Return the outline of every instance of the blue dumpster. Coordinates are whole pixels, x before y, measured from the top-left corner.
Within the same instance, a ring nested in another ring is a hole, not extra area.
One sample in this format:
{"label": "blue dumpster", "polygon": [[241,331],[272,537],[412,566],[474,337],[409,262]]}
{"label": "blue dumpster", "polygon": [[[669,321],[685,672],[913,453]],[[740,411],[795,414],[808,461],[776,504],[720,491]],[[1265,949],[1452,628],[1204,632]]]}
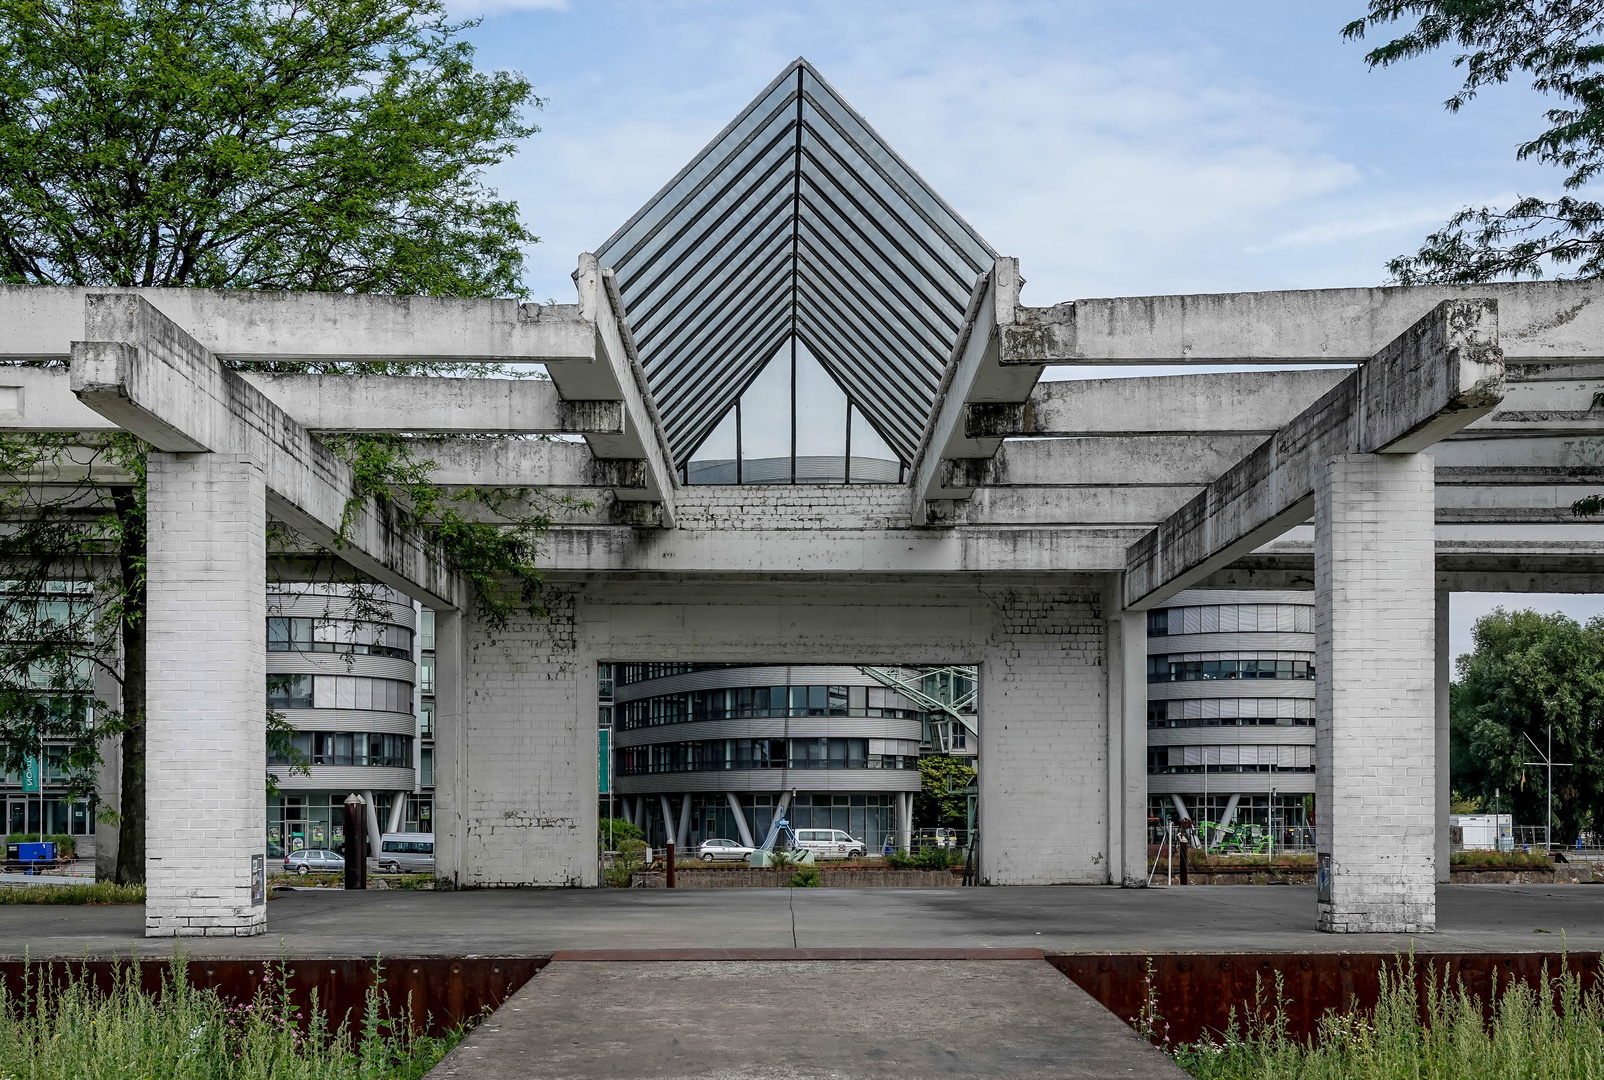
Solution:
{"label": "blue dumpster", "polygon": [[24,865],[24,872],[28,874],[40,874],[44,868],[38,864],[49,864],[55,862],[55,842],[36,842],[19,844],[18,858]]}

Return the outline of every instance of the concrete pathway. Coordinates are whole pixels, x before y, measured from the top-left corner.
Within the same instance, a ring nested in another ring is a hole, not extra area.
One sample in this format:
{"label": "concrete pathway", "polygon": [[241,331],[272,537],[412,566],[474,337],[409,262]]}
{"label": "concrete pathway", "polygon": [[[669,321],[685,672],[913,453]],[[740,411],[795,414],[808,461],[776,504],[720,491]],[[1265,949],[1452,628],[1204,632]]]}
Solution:
{"label": "concrete pathway", "polygon": [[[455,893],[411,892],[297,892],[269,902],[267,935],[246,939],[186,939],[183,945],[197,956],[273,956],[283,947],[290,956],[457,955],[538,955],[573,948],[752,947],[1025,947],[1072,952],[1359,951],[1558,951],[1564,936],[1573,951],[1604,950],[1604,886],[1440,885],[1438,933],[1413,939],[1398,935],[1329,935],[1317,931],[1312,886],[1219,886],[1138,890],[1097,887],[940,889],[494,890]],[[171,955],[173,941],[144,939],[142,907],[0,906],[0,956],[71,957],[118,954]]]}
{"label": "concrete pathway", "polygon": [[430,1080],[827,1080],[932,1077],[1089,1078],[1183,1078],[1186,1074],[1056,970],[1039,959],[759,960],[588,960],[558,956],[431,1072]]}

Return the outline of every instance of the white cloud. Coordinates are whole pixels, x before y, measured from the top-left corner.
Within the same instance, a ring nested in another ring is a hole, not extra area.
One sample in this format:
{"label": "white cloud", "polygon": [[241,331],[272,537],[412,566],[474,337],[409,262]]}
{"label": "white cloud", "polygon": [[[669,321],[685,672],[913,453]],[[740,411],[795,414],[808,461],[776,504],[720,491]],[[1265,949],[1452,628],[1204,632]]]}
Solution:
{"label": "white cloud", "polygon": [[570,10],[569,0],[446,0],[446,7],[450,15],[457,18],[487,17],[522,11],[551,11],[562,12]]}

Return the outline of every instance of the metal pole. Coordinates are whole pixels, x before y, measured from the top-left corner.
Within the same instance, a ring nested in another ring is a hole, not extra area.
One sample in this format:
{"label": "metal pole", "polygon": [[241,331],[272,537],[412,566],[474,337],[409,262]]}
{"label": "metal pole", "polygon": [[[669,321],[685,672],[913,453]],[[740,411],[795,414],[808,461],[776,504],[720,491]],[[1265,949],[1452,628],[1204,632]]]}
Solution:
{"label": "metal pole", "polygon": [[738,486],[743,483],[743,439],[741,401],[737,399],[735,406],[736,432],[736,455],[735,459],[736,469],[735,481]]}
{"label": "metal pole", "polygon": [[851,445],[853,404],[848,397],[846,411],[845,449],[843,483],[851,484]]}
{"label": "metal pole", "polygon": [[1552,825],[1552,771],[1553,767],[1552,752],[1552,723],[1547,726],[1547,751],[1545,756],[1547,764],[1547,813],[1545,821],[1545,853],[1552,853],[1551,829]]}

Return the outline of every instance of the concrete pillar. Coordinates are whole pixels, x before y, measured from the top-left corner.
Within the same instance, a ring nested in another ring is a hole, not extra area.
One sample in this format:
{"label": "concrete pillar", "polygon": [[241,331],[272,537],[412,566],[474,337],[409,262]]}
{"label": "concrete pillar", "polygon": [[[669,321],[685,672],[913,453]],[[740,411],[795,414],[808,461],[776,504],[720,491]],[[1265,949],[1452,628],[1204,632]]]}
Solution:
{"label": "concrete pillar", "polygon": [[[109,811],[121,814],[121,735],[115,735],[101,740],[98,747],[100,761],[95,770],[95,810],[97,815],[94,843],[96,881],[110,881],[115,879],[119,841],[119,826],[114,822],[99,820],[99,814]],[[121,708],[121,684],[112,673],[97,665],[94,670],[94,692],[97,700],[114,709]],[[118,663],[120,668],[120,641]]]}
{"label": "concrete pillar", "polygon": [[1146,734],[1146,612],[1120,612],[1120,579],[1114,575],[1104,593],[1105,610],[1112,613],[1107,620],[1108,784],[1108,847],[1109,883],[1132,887],[1146,886],[1147,814]]}
{"label": "concrete pillar", "polygon": [[1234,793],[1229,796],[1226,808],[1223,812],[1219,824],[1219,830],[1223,831],[1231,826],[1240,798],[1240,793]]}
{"label": "concrete pillar", "polygon": [[384,832],[395,833],[402,831],[405,821],[406,801],[411,793],[406,791],[397,791],[392,794],[392,805]]}
{"label": "concrete pillar", "polygon": [[737,794],[732,792],[727,792],[726,796],[737,826],[740,841],[743,846],[750,847],[755,847],[752,833]]}
{"label": "concrete pillar", "polygon": [[467,722],[465,712],[464,648],[465,620],[461,611],[443,609],[435,610],[435,789],[433,819],[435,839],[437,880],[459,888],[463,881],[467,823],[465,811],[468,765],[466,748]]}
{"label": "concrete pillar", "polygon": [[1180,816],[1180,820],[1195,820],[1182,798],[1179,794],[1172,793],[1171,798]]}
{"label": "concrete pillar", "polygon": [[898,800],[898,824],[900,847],[904,852],[912,849],[913,813],[914,793],[899,793]]}
{"label": "concrete pillar", "polygon": [[1424,933],[1435,930],[1436,670],[1433,459],[1428,455],[1351,455],[1338,456],[1317,474],[1315,493],[1317,760],[1317,851],[1330,891],[1318,900],[1320,929],[1334,932]]}
{"label": "concrete pillar", "polygon": [[375,794],[372,790],[364,790],[361,795],[365,802],[364,820],[368,836],[370,857],[377,859],[382,854],[382,829],[378,819],[377,802]]}
{"label": "concrete pillar", "polygon": [[1437,883],[1446,883],[1450,881],[1451,857],[1450,831],[1451,789],[1450,748],[1450,691],[1452,661],[1450,643],[1450,591],[1439,588],[1436,593],[1435,641],[1436,771],[1436,843],[1435,850]]}
{"label": "concrete pillar", "polygon": [[665,832],[665,843],[672,842],[677,842],[675,823],[675,818],[668,798],[666,794],[659,795]]}
{"label": "concrete pillar", "polygon": [[259,858],[265,875],[266,671],[266,493],[261,466],[240,455],[149,453],[147,467],[147,895],[146,936],[250,936],[266,931],[266,904],[253,899],[253,867]]}
{"label": "concrete pillar", "polygon": [[689,844],[691,806],[692,798],[691,793],[685,793],[682,797],[681,809],[675,836],[675,841],[679,852],[684,852]]}

